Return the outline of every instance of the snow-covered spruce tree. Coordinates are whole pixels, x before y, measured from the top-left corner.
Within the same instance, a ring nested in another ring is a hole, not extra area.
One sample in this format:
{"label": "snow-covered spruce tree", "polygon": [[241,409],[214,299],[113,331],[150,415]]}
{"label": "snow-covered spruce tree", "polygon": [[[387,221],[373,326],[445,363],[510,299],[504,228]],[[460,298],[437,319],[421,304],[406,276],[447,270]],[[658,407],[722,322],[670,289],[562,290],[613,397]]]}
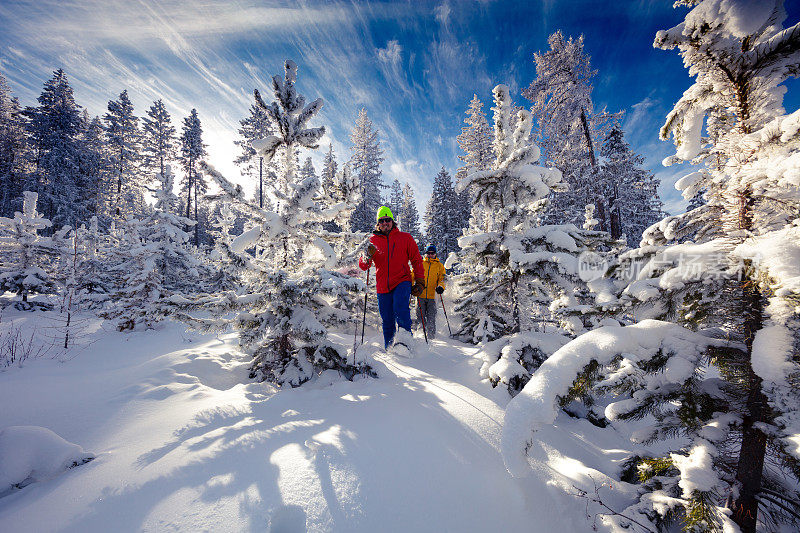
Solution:
{"label": "snow-covered spruce tree", "polygon": [[417,209],[413,190],[408,182],[403,188],[403,200],[402,207],[398,216],[403,223],[402,230],[411,234],[415,241],[421,245],[423,237],[419,222],[419,214]]}
{"label": "snow-covered spruce tree", "polygon": [[25,176],[24,159],[26,145],[25,132],[25,124],[20,105],[17,98],[13,96],[5,78],[0,74],[0,216],[13,216],[14,210],[14,203],[22,194]]}
{"label": "snow-covered spruce tree", "polygon": [[189,294],[199,291],[196,290],[201,262],[189,246],[191,236],[183,229],[194,225],[193,221],[176,213],[180,211],[180,201],[173,191],[174,185],[174,177],[170,165],[165,165],[164,174],[158,174],[159,188],[149,189],[156,201],[152,212],[141,227],[143,240],[155,245],[157,251],[156,266],[160,271],[165,292]]}
{"label": "snow-covered spruce tree", "polygon": [[399,217],[402,210],[403,202],[403,188],[398,179],[394,179],[390,188],[390,192],[387,206],[388,205],[395,216],[395,222],[402,228],[402,219]]}
{"label": "snow-covered spruce tree", "polygon": [[142,169],[156,180],[158,176],[163,176],[166,172],[166,165],[170,164],[177,156],[177,145],[176,130],[171,122],[171,118],[162,100],[160,99],[153,103],[143,119],[142,143]]}
{"label": "snow-covered spruce tree", "polygon": [[[320,194],[324,197],[332,193],[338,170],[338,165],[332,148],[332,144],[329,144],[329,149],[323,161],[323,166],[320,177],[321,183],[321,189]],[[323,229],[332,232],[342,231],[342,227],[331,221],[323,224]],[[348,220],[346,225],[349,226]]]}
{"label": "snow-covered spruce tree", "polygon": [[328,189],[321,190],[319,196],[326,217],[333,216],[331,223],[337,228],[333,233],[344,232],[346,239],[351,239],[354,235],[363,240],[365,233],[360,232],[354,233],[339,229],[347,226],[352,213],[361,201],[361,189],[358,177],[352,173],[348,162],[341,169],[335,173]]}
{"label": "snow-covered spruce tree", "polygon": [[[180,161],[184,172],[184,177],[181,183],[181,190],[186,196],[186,218],[194,220],[195,238],[195,247],[200,245],[198,219],[198,209],[199,197],[207,191],[208,187],[204,177],[198,170],[198,164],[207,154],[202,139],[202,127],[196,109],[192,109],[189,116],[185,118],[180,139],[181,147]],[[192,214],[192,198],[194,194],[194,211]]]}
{"label": "snow-covered spruce tree", "polygon": [[[521,332],[525,310],[522,299],[525,288],[523,255],[525,251],[521,236],[536,224],[538,216],[546,206],[549,193],[560,184],[561,175],[558,170],[539,167],[534,164],[540,157],[539,149],[530,142],[531,114],[524,110],[518,111],[515,130],[510,129],[511,115],[513,107],[506,85],[499,85],[493,89],[495,120],[494,150],[497,157],[491,169],[485,170],[473,170],[458,186],[459,191],[470,191],[472,204],[481,212],[492,216],[483,221],[471,218],[470,229],[457,241],[461,249],[456,260],[469,267],[456,279],[456,312],[462,316],[462,327],[456,334],[469,342],[482,343]],[[512,345],[513,339],[507,338],[505,344]],[[447,266],[452,266],[454,259],[447,260]]]}
{"label": "snow-covered spruce tree", "polygon": [[352,143],[353,155],[350,162],[353,173],[357,175],[360,181],[361,187],[362,202],[355,211],[351,223],[351,231],[368,232],[375,228],[375,213],[382,204],[381,189],[384,185],[381,178],[382,174],[381,165],[384,159],[377,132],[367,114],[366,109],[362,108],[359,112],[356,122],[350,137]]}
{"label": "snow-covered spruce tree", "polygon": [[175,213],[180,210],[179,201],[173,192],[174,180],[170,165],[165,165],[165,174],[158,176],[160,187],[149,190],[157,200],[149,216],[138,219],[131,217],[123,223],[123,231],[117,238],[116,246],[108,261],[116,275],[116,283],[111,295],[113,307],[104,313],[104,317],[118,320],[117,326],[120,331],[137,328],[140,324],[149,329],[173,312],[173,301],[198,292],[201,263],[188,245],[191,236],[183,229],[194,225],[193,221]]}
{"label": "snow-covered spruce tree", "polygon": [[39,207],[44,217],[52,221],[56,228],[66,224],[71,224],[77,220],[84,220],[83,199],[80,188],[83,181],[80,171],[80,160],[81,150],[79,138],[81,127],[80,107],[75,102],[72,89],[64,72],[60,69],[54,72],[54,76],[45,83],[43,91],[38,98],[39,106],[26,108],[25,113],[28,119],[26,126],[32,151],[32,172],[30,178],[25,185],[26,190],[38,192],[39,198]]}
{"label": "snow-covered spruce tree", "polygon": [[141,134],[138,123],[139,118],[135,116],[133,106],[125,89],[120,95],[118,100],[108,101],[108,112],[104,116],[106,136],[106,142],[111,170],[108,195],[109,201],[108,209],[111,216],[118,221],[124,221],[128,216],[142,213],[144,203],[143,190],[144,184],[139,167],[141,156]]}
{"label": "snow-covered spruce tree", "polygon": [[[106,188],[110,168],[102,121],[99,117],[89,118],[84,109],[80,139],[81,149],[79,166],[84,185],[81,189],[81,193],[84,199],[85,213],[88,218],[85,222],[90,223],[92,219],[106,214],[104,207]],[[72,222],[79,223],[80,219]]]}
{"label": "snow-covered spruce tree", "polygon": [[457,156],[465,165],[459,169],[466,175],[475,170],[488,170],[493,165],[495,158],[493,147],[493,134],[483,111],[483,104],[475,94],[469,104],[464,121],[467,125],[461,129],[461,133],[456,138],[459,146],[465,154]]}
{"label": "snow-covered spruce tree", "polygon": [[[513,286],[517,317],[513,315],[511,294],[505,294],[506,305],[497,305],[506,314],[493,316],[487,309],[481,309],[461,323],[473,328],[459,333],[473,342],[486,341],[481,352],[485,362],[481,370],[481,376],[490,380],[493,385],[504,384],[512,395],[517,393],[544,359],[569,340],[569,336],[578,334],[597,325],[602,319],[602,313],[595,312],[592,296],[579,268],[579,256],[586,252],[607,254],[620,248],[622,244],[612,240],[607,233],[578,228],[572,224],[554,225],[540,225],[539,218],[546,209],[547,202],[542,196],[513,229],[505,228],[508,235],[500,240],[514,245],[508,252],[508,269],[503,275],[514,277]],[[461,264],[467,266],[457,280],[458,296],[474,296],[473,304],[483,303],[486,279],[498,279],[497,270],[490,273],[476,271],[474,259]],[[479,206],[473,212],[473,225],[467,235],[479,233],[487,224],[496,231],[498,221],[497,208],[488,211]],[[509,119],[515,108],[511,106],[503,114],[509,117],[505,130],[510,131],[512,122],[524,121],[525,113],[513,121]],[[487,213],[486,217],[476,217],[475,213]],[[553,182],[550,191],[559,187]],[[482,259],[483,265],[487,265],[485,254]]]}
{"label": "snow-covered spruce tree", "polygon": [[[483,104],[475,93],[466,111],[467,116],[464,120],[466,127],[462,127],[461,132],[455,139],[464,154],[457,157],[465,164],[456,171],[456,185],[473,170],[488,170],[494,162],[495,158],[492,146],[493,140],[493,134],[483,111]],[[468,228],[471,209],[468,190],[457,194],[459,218],[458,228]],[[477,219],[482,219],[483,213],[476,213]]]}
{"label": "snow-covered spruce tree", "polygon": [[334,185],[338,168],[338,164],[332,148],[332,144],[329,144],[329,149],[323,161],[323,167],[321,175],[321,186],[324,194],[325,193],[330,190]]}
{"label": "snow-covered spruce tree", "polygon": [[119,280],[116,288],[111,295],[113,306],[100,314],[103,318],[117,320],[116,328],[120,331],[133,330],[141,326],[150,329],[169,314],[170,309],[164,302],[163,275],[157,264],[160,255],[157,243],[145,241],[144,235],[147,231],[145,221],[131,217],[122,223],[122,231],[119,236],[118,259],[112,268],[116,271]]}
{"label": "snow-covered spruce tree", "polygon": [[30,309],[35,306],[27,300],[30,294],[45,293],[52,291],[54,287],[53,280],[45,269],[49,262],[48,257],[57,255],[58,251],[51,238],[40,236],[38,231],[53,226],[49,219],[41,217],[37,210],[37,193],[24,191],[23,212],[16,212],[13,219],[0,216],[0,238],[3,248],[2,272],[0,272],[0,289],[17,293],[21,298],[17,305],[23,309]]}
{"label": "snow-covered spruce tree", "polygon": [[[743,275],[724,284],[729,296],[725,304],[726,332],[745,346],[720,362],[721,372],[728,383],[741,421],[730,428],[741,440],[734,476],[732,503],[733,519],[743,531],[755,531],[760,507],[771,513],[779,509],[765,492],[778,476],[771,475],[769,456],[776,457],[800,476],[799,455],[793,442],[800,433],[800,427],[787,423],[786,415],[796,412],[797,395],[789,402],[787,375],[797,372],[797,352],[786,339],[798,340],[797,308],[785,303],[797,298],[798,288],[780,265],[797,262],[788,259],[787,249],[798,249],[800,242],[792,229],[800,217],[796,171],[800,148],[798,113],[783,117],[783,82],[800,71],[800,23],[783,30],[786,14],[782,0],[757,5],[746,2],[705,1],[696,4],[681,25],[657,34],[654,45],[666,49],[677,48],[696,80],[675,106],[661,131],[662,137],[673,136],[678,147],[675,159],[706,163],[702,179],[693,183],[692,188],[706,187],[706,206],[685,215],[707,229],[696,234],[698,244],[721,242],[728,263],[745,262]],[[706,117],[707,138],[701,137],[702,117]],[[709,319],[721,310],[718,303],[710,307]],[[783,339],[782,349],[773,350],[776,339]],[[772,373],[779,362],[781,372]]]}
{"label": "snow-covered spruce tree", "polygon": [[305,179],[313,177],[317,177],[316,171],[313,164],[311,157],[307,157],[302,166],[299,173],[299,177],[302,179]]}
{"label": "snow-covered spruce tree", "polygon": [[432,195],[428,203],[424,217],[425,223],[425,235],[428,243],[434,243],[437,247],[439,257],[447,258],[450,253],[458,250],[458,239],[461,235],[461,217],[459,211],[458,199],[452,184],[451,178],[448,172],[443,167],[434,180]]}
{"label": "snow-covered spruce tree", "polygon": [[[232,292],[202,298],[185,309],[196,307],[219,312],[221,318],[207,320],[194,317],[187,312],[183,318],[198,328],[219,329],[232,322],[240,332],[240,345],[254,357],[250,373],[252,378],[297,386],[313,378],[315,374],[327,369],[337,369],[351,375],[357,370],[347,362],[345,350],[328,339],[324,320],[341,318],[325,297],[343,290],[363,289],[363,282],[332,270],[339,266],[332,248],[321,236],[321,222],[332,219],[346,206],[324,209],[318,201],[319,180],[315,177],[299,179],[291,163],[284,166],[285,174],[270,192],[275,198],[276,211],[266,211],[246,201],[240,187],[235,187],[206,163],[202,166],[255,225],[233,241],[224,251],[240,271],[246,288],[239,294]],[[293,61],[285,61],[285,77],[273,76],[274,103],[267,105],[255,90],[256,103],[263,108],[276,128],[276,134],[254,143],[255,149],[269,161],[280,149],[286,159],[294,160],[296,148],[315,148],[325,129],[306,126],[323,105],[320,99],[308,104],[295,88],[297,68]],[[263,251],[255,257],[244,251],[254,247]],[[223,318],[230,310],[239,312],[234,319]]]}
{"label": "snow-covered spruce tree", "polygon": [[89,228],[82,224],[75,232],[75,240],[78,248],[77,257],[77,265],[75,269],[75,294],[81,307],[91,309],[98,308],[108,300],[110,287],[108,269],[102,249],[103,239],[98,227],[98,217],[92,217],[89,222]]}
{"label": "snow-covered spruce tree", "polygon": [[[360,280],[363,273],[356,265],[357,259],[369,243],[369,233],[342,230],[333,232],[327,231],[320,236],[332,247],[337,266],[336,283],[324,297],[330,306],[325,314],[320,315],[321,320],[326,326],[360,325],[359,317],[363,309],[363,284],[350,279],[348,283],[342,283],[339,274],[344,274]],[[353,212],[361,202],[361,189],[358,177],[351,172],[349,164],[345,164],[340,172],[336,173],[331,192],[323,195],[321,204],[326,207],[322,215],[327,219],[333,216],[332,223],[338,228],[347,228]],[[370,312],[377,312],[377,305],[368,307]]]}
{"label": "snow-covered spruce tree", "polygon": [[633,152],[625,141],[623,131],[616,124],[604,139],[600,154],[603,159],[599,172],[605,176],[601,181],[612,186],[611,197],[616,198],[616,203],[608,206],[613,215],[612,222],[618,221],[620,227],[613,233],[619,236],[625,235],[630,246],[637,246],[645,229],[663,218],[662,204],[657,192],[659,181],[652,173],[640,167],[644,161],[643,157]]}
{"label": "snow-covered spruce tree", "polygon": [[216,292],[235,291],[243,286],[240,274],[243,264],[237,265],[229,251],[236,236],[240,235],[242,231],[235,233],[235,227],[240,217],[238,213],[229,202],[221,201],[214,219],[212,234],[214,241],[214,247],[210,254],[212,273],[208,282],[208,292]]}
{"label": "snow-covered spruce tree", "polygon": [[630,458],[639,480],[637,501],[608,521],[620,531],[635,520],[655,529],[673,517],[682,517],[687,531],[779,530],[778,520],[796,521],[800,464],[796,444],[800,429],[797,394],[800,280],[796,257],[800,250],[797,166],[800,155],[800,112],[784,116],[782,83],[800,67],[800,25],[782,29],[786,17],[782,2],[756,3],[709,0],[688,3],[694,6],[680,25],[656,35],[657,48],[677,48],[696,80],[668,116],[661,137],[674,137],[678,152],[670,161],[692,161],[705,167],[678,182],[688,198],[705,187],[705,204],[684,214],[666,218],[646,231],[641,248],[624,254],[622,259],[641,266],[616,275],[624,287],[617,303],[606,293],[606,305],[621,305],[638,323],[624,328],[601,329],[578,338],[545,363],[507,411],[503,443],[507,462],[514,471],[523,471],[524,449],[532,439],[530,431],[552,421],[558,399],[615,394],[620,398],[604,410],[610,420],[642,419],[652,424],[632,437],[645,445],[666,438],[655,454]]}
{"label": "snow-covered spruce tree", "polygon": [[[480,353],[484,360],[481,377],[489,379],[493,386],[504,384],[511,395],[516,395],[525,385],[542,362],[570,339],[603,324],[616,322],[608,310],[595,304],[595,296],[590,289],[594,276],[602,274],[602,265],[613,261],[613,257],[625,246],[623,242],[611,239],[609,233],[586,229],[580,229],[571,224],[556,225],[540,225],[523,230],[518,235],[521,248],[512,252],[509,259],[512,267],[519,272],[517,295],[520,311],[519,330],[484,345]],[[585,262],[592,261],[596,266]]]}
{"label": "snow-covered spruce tree", "polygon": [[[592,100],[593,80],[597,73],[590,65],[590,58],[584,51],[584,38],[565,38],[561,31],[557,31],[548,38],[549,51],[534,54],[536,77],[522,94],[533,103],[531,109],[536,128],[534,141],[541,147],[544,164],[552,165],[563,172],[563,181],[570,187],[567,192],[554,195],[546,219],[550,223],[564,223],[583,224],[584,205],[595,203],[597,207],[596,217],[601,221],[601,231],[611,231],[609,207],[613,186],[602,181],[603,176],[597,172],[596,147],[619,116],[603,112],[595,113]],[[618,238],[619,234],[612,233],[612,237]]]}

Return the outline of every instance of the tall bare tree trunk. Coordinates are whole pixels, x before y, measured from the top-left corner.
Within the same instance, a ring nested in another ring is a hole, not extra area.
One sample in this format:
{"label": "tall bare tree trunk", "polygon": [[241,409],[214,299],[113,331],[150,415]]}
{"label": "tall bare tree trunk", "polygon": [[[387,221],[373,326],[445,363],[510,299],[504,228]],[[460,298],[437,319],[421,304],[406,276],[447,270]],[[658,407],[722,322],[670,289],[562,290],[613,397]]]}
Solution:
{"label": "tall bare tree trunk", "polygon": [[580,117],[584,132],[587,145],[588,153],[590,160],[591,165],[593,169],[596,169],[597,165],[590,131],[587,118],[585,112],[585,110],[582,106]]}
{"label": "tall bare tree trunk", "polygon": [[[743,331],[746,348],[746,387],[747,397],[742,428],[742,441],[736,475],[738,485],[738,494],[731,504],[733,519],[744,533],[755,533],[758,514],[758,502],[756,498],[761,489],[762,477],[768,437],[759,429],[759,425],[769,421],[769,410],[766,398],[762,390],[762,380],[753,372],[752,363],[753,342],[756,333],[763,327],[764,315],[764,298],[758,286],[758,280],[753,278],[746,272],[741,282],[742,298],[742,313],[744,317]],[[752,208],[753,204],[751,190],[740,191],[737,215],[739,229],[752,230],[753,220]]]}
{"label": "tall bare tree trunk", "polygon": [[612,194],[609,200],[609,206],[610,232],[612,239],[618,239],[622,236],[621,219],[620,207],[617,205],[618,195],[618,189],[615,182]]}
{"label": "tall bare tree trunk", "polygon": [[198,205],[198,183],[196,179],[195,180],[194,188],[195,192],[195,200],[194,204],[195,216],[195,243],[196,247],[199,247],[199,228]]}
{"label": "tall bare tree trunk", "polygon": [[193,183],[192,170],[193,163],[194,162],[190,161],[188,170],[187,199],[186,218],[190,218],[191,210],[191,196],[193,187]]}
{"label": "tall bare tree trunk", "polygon": [[[606,203],[605,199],[601,197],[596,198],[595,203],[595,212],[599,219],[601,231],[611,232],[612,238],[617,239],[621,236],[621,224],[619,212],[615,205],[616,197],[616,189],[610,202]],[[596,157],[594,151],[592,139],[587,117],[584,109],[582,106],[580,117],[587,147],[587,151],[590,161],[593,173],[597,173],[598,169]]]}

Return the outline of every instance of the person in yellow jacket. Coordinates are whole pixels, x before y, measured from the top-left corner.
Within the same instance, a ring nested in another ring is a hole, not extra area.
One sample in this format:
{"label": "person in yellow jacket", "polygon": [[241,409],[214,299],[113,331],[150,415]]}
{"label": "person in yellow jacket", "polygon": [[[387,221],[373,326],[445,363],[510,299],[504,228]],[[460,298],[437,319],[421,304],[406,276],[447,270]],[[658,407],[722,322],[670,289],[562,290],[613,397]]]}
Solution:
{"label": "person in yellow jacket", "polygon": [[444,286],[445,268],[437,257],[435,245],[431,244],[427,248],[423,257],[424,277],[425,288],[419,296],[417,302],[417,320],[421,325],[423,316],[428,339],[434,339],[436,334],[436,295],[444,293]]}

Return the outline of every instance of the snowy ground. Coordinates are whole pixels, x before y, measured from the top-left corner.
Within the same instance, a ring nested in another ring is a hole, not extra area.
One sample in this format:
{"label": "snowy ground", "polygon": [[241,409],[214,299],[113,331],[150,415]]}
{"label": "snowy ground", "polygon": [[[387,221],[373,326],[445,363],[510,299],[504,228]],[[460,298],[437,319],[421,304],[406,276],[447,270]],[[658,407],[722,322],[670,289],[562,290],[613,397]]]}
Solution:
{"label": "snowy ground", "polygon": [[332,374],[296,390],[276,391],[267,385],[247,381],[247,359],[236,350],[235,336],[201,336],[184,333],[180,325],[168,323],[161,330],[124,334],[97,329],[94,343],[80,355],[63,362],[44,357],[0,373],[0,430],[10,426],[41,426],[97,456],[92,462],[11,491],[0,497],[0,531],[16,532],[75,531],[361,531],[591,531],[592,519],[586,520],[586,503],[562,490],[573,483],[586,487],[603,477],[585,464],[620,460],[626,453],[614,442],[589,442],[581,436],[581,421],[540,432],[543,440],[532,450],[532,475],[519,480],[509,476],[498,451],[507,393],[479,380],[475,348],[439,338],[414,360],[378,352],[376,333],[364,351],[381,377],[347,382]]}

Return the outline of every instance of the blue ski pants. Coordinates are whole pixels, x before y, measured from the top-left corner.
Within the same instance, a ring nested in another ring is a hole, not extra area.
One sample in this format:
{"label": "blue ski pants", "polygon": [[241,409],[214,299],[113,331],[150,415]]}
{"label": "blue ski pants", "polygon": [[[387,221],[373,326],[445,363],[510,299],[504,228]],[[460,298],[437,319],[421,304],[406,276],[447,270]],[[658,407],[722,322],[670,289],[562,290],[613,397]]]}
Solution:
{"label": "blue ski pants", "polygon": [[394,289],[387,293],[378,293],[378,298],[379,310],[382,321],[382,325],[385,344],[385,348],[388,348],[395,336],[396,330],[396,325],[411,332],[411,319],[409,303],[411,292],[411,281],[404,281],[397,285]]}

